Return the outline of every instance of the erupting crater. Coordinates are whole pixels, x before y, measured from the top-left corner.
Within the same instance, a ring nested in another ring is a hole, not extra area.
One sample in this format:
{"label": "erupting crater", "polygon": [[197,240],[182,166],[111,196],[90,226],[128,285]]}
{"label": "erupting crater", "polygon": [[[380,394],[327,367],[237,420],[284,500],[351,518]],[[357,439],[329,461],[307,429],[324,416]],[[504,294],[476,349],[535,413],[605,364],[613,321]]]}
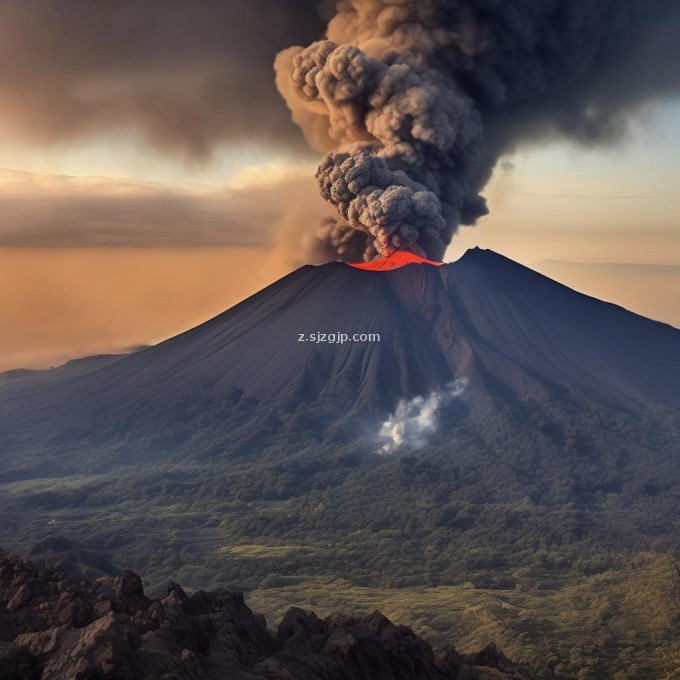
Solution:
{"label": "erupting crater", "polygon": [[407,251],[397,251],[386,257],[363,263],[351,263],[350,266],[363,270],[378,271],[386,271],[395,269],[412,264],[424,264],[434,266],[442,266],[442,262],[433,261]]}

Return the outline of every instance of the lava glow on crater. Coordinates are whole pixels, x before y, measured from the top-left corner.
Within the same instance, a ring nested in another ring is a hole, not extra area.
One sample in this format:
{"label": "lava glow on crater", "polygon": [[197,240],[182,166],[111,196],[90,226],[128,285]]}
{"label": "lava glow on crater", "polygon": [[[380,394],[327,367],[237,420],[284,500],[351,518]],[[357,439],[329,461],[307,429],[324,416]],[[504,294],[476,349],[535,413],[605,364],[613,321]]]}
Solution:
{"label": "lava glow on crater", "polygon": [[442,266],[443,262],[438,262],[427,259],[410,252],[402,251],[397,251],[386,257],[369,262],[363,263],[349,264],[358,269],[374,271],[388,271],[412,264],[424,264],[434,266]]}

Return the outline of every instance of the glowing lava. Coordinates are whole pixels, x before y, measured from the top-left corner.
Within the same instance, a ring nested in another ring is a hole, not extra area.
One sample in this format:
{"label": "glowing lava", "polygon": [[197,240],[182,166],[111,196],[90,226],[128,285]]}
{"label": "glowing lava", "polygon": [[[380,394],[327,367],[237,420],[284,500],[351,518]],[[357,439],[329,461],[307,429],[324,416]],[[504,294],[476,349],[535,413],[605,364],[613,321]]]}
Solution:
{"label": "glowing lava", "polygon": [[413,253],[404,251],[397,251],[387,257],[369,262],[363,263],[350,264],[350,266],[363,270],[380,271],[386,271],[396,269],[411,264],[425,264],[433,266],[440,266],[444,263],[430,260],[419,256]]}

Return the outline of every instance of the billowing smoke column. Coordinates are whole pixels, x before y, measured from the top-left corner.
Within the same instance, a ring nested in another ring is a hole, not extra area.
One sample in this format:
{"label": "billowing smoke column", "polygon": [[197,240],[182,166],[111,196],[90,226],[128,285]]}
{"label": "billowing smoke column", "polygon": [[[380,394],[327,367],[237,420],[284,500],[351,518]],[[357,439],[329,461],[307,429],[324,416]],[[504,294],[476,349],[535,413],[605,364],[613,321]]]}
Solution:
{"label": "billowing smoke column", "polygon": [[[559,135],[590,143],[616,140],[625,129],[628,115],[678,85],[677,72],[662,63],[663,46],[676,41],[664,27],[678,26],[680,7],[676,0],[339,0],[336,15],[329,21],[326,40],[280,52],[276,62],[277,85],[312,146],[328,153],[316,173],[322,194],[337,210],[341,219],[318,232],[325,245],[344,260],[361,253],[366,260],[402,249],[440,260],[459,224],[472,224],[488,211],[481,193],[500,155],[528,140]],[[642,77],[648,67],[650,78]]]}
{"label": "billowing smoke column", "polygon": [[[345,222],[337,225],[330,237],[340,246],[349,240],[360,241],[363,256],[370,258],[376,251],[385,256],[400,248],[440,260],[455,228],[464,217],[470,222],[486,212],[484,202],[469,185],[482,155],[482,124],[472,100],[441,72],[430,67],[421,56],[392,51],[375,60],[353,45],[338,45],[329,40],[316,43],[294,55],[291,79],[294,93],[310,105],[321,104],[329,114],[329,135],[339,150],[328,154],[319,168],[317,176],[323,197],[335,206]],[[360,235],[346,236],[353,231]]]}

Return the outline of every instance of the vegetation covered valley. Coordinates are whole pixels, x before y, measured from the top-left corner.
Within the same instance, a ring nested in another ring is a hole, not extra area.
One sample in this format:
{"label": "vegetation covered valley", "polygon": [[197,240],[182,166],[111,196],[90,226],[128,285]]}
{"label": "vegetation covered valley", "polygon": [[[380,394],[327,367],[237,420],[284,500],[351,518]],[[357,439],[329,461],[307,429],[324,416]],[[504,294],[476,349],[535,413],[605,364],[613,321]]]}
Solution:
{"label": "vegetation covered valley", "polygon": [[[308,443],[313,434],[300,431],[301,448],[285,457],[271,447],[267,454],[161,465],[121,467],[115,471],[34,479],[4,479],[0,488],[3,519],[2,543],[35,558],[70,564],[75,572],[94,574],[119,566],[138,570],[151,594],[161,593],[169,577],[195,589],[226,588],[245,591],[250,606],[276,620],[291,606],[300,606],[324,615],[336,610],[368,614],[376,608],[439,646],[454,638],[459,649],[469,653],[492,641],[541,677],[586,680],[672,679],[680,667],[680,564],[677,540],[680,493],[672,474],[677,422],[671,412],[649,409],[644,428],[621,417],[615,426],[626,436],[617,448],[584,433],[604,431],[617,416],[605,408],[558,421],[556,410],[527,426],[519,417],[495,404],[493,428],[461,420],[441,440],[413,454],[377,456],[373,440],[331,448]],[[274,422],[257,436],[266,443],[282,425]],[[665,464],[669,472],[664,486],[652,483]],[[48,538],[54,535],[67,536],[74,544]],[[655,440],[640,436],[656,427]]]}

